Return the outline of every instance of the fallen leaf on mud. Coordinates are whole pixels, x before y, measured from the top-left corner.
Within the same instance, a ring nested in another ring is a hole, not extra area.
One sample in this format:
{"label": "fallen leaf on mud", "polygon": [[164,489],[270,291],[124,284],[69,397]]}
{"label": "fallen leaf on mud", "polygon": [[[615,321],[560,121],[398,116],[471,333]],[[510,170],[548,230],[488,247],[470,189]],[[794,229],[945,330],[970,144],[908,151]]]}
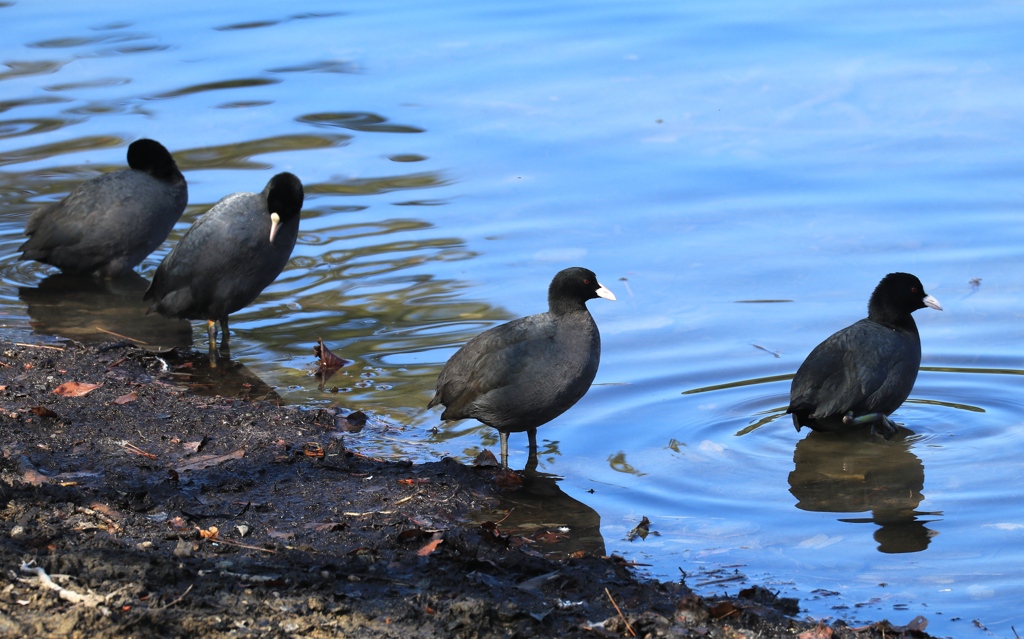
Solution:
{"label": "fallen leaf on mud", "polygon": [[303,528],[321,532],[326,532],[342,530],[347,526],[344,522],[314,522],[305,524]]}
{"label": "fallen leaf on mud", "polygon": [[201,539],[205,539],[216,540],[219,535],[219,530],[216,526],[212,526],[205,530],[199,528],[199,535]]}
{"label": "fallen leaf on mud", "polygon": [[542,543],[551,544],[556,543],[563,540],[568,539],[568,535],[562,535],[552,532],[543,532],[534,536],[535,540]]}
{"label": "fallen leaf on mud", "polygon": [[183,532],[192,528],[181,516],[177,516],[167,522],[169,526],[173,529],[179,532]]}
{"label": "fallen leaf on mud", "polygon": [[278,531],[274,529],[270,529],[267,533],[269,537],[277,539],[286,540],[292,540],[295,538],[295,534],[290,532]]}
{"label": "fallen leaf on mud", "polygon": [[740,608],[739,608],[730,602],[726,601],[712,606],[708,609],[712,617],[716,619],[721,619],[730,616],[734,616],[740,614]]}
{"label": "fallen leaf on mud", "polygon": [[41,405],[28,409],[33,413],[41,417],[54,418],[59,418],[59,415],[53,411]]}
{"label": "fallen leaf on mud", "polygon": [[360,432],[366,425],[368,418],[366,414],[362,411],[355,411],[343,417],[338,415],[335,419],[335,426],[341,430],[353,433]]}
{"label": "fallen leaf on mud", "polygon": [[402,485],[406,485],[429,484],[431,481],[427,478],[412,478],[410,479],[399,479],[398,483]]}
{"label": "fallen leaf on mud", "polygon": [[473,465],[476,467],[499,467],[499,464],[493,453],[489,450],[485,449],[475,458]]}
{"label": "fallen leaf on mud", "polygon": [[103,515],[113,520],[121,521],[125,518],[124,514],[106,504],[99,502],[93,502],[88,505],[90,509]]}
{"label": "fallen leaf on mud", "polygon": [[431,535],[421,528],[416,528],[403,531],[398,534],[398,540],[403,542],[419,540]]}
{"label": "fallen leaf on mud", "polygon": [[184,539],[179,539],[173,553],[174,557],[187,557],[191,556],[193,549],[193,544],[191,541]]}
{"label": "fallen leaf on mud", "polygon": [[644,540],[645,540],[649,533],[650,522],[646,516],[643,516],[641,522],[627,534],[627,541],[633,542],[637,536]]}
{"label": "fallen leaf on mud", "polygon": [[114,399],[113,403],[117,405],[123,405],[134,401],[138,399],[137,393],[132,392],[120,396]]}
{"label": "fallen leaf on mud", "polygon": [[498,473],[495,478],[495,483],[498,488],[505,490],[516,490],[522,487],[523,483],[522,477],[510,469],[505,469]]}
{"label": "fallen leaf on mud", "polygon": [[54,393],[62,396],[73,397],[78,397],[83,396],[101,387],[104,384],[91,384],[72,381],[62,384],[53,390]]}
{"label": "fallen leaf on mud", "polygon": [[510,535],[502,533],[495,522],[488,521],[482,523],[480,527],[485,537],[491,541],[508,547],[510,540]]}
{"label": "fallen leaf on mud", "polygon": [[417,556],[427,556],[433,553],[442,542],[443,544],[443,539],[439,538],[431,541],[426,544],[417,551]]}
{"label": "fallen leaf on mud", "polygon": [[819,625],[815,628],[806,631],[798,635],[797,639],[832,639],[833,635],[833,630],[822,622],[819,622]]}
{"label": "fallen leaf on mud", "polygon": [[227,461],[244,458],[245,453],[245,449],[239,449],[222,455],[207,455],[190,460],[189,462],[176,468],[178,473],[191,470],[198,470],[214,466]]}
{"label": "fallen leaf on mud", "polygon": [[[919,615],[904,626],[896,626],[885,620],[880,621],[869,625],[857,628],[850,628],[855,632],[861,632],[869,630],[876,630],[884,636],[889,635],[912,633],[912,636],[916,636],[923,635],[929,621],[924,617]],[[975,619],[975,625],[982,629],[982,626]]]}
{"label": "fallen leaf on mud", "polygon": [[50,482],[50,478],[48,476],[44,475],[33,468],[30,468],[25,470],[22,476],[22,481],[37,487]]}
{"label": "fallen leaf on mud", "polygon": [[696,594],[690,593],[682,598],[677,604],[675,615],[675,620],[680,623],[692,625],[703,622],[708,618],[709,613],[703,599]]}

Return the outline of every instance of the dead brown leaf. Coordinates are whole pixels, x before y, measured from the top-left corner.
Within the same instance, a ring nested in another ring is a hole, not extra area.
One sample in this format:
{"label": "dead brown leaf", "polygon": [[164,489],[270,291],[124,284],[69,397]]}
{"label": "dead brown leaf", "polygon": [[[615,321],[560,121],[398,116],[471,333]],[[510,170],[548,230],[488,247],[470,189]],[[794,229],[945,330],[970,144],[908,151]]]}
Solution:
{"label": "dead brown leaf", "polygon": [[123,405],[134,401],[138,399],[136,392],[132,392],[120,396],[114,399],[113,403],[117,405]]}
{"label": "dead brown leaf", "polygon": [[499,464],[493,453],[490,450],[484,449],[476,458],[473,465],[477,467],[499,467]]}
{"label": "dead brown leaf", "polygon": [[41,405],[28,409],[33,413],[41,417],[54,418],[59,418],[59,415],[45,406]]}
{"label": "dead brown leaf", "polygon": [[73,397],[78,397],[83,396],[103,386],[103,384],[92,384],[72,381],[62,384],[53,390],[54,393],[62,396]]}
{"label": "dead brown leaf", "polygon": [[217,540],[219,534],[219,530],[216,526],[212,526],[205,530],[199,528],[199,535],[201,539]]}
{"label": "dead brown leaf", "polygon": [[295,538],[295,534],[290,532],[280,531],[274,529],[270,529],[267,533],[269,537],[282,540],[292,540]]}
{"label": "dead brown leaf", "polygon": [[335,427],[346,432],[360,432],[366,425],[368,418],[366,414],[362,411],[355,411],[343,417],[338,415],[335,419]]}
{"label": "dead brown leaf", "polygon": [[808,630],[798,635],[797,639],[832,639],[833,635],[833,629],[821,622],[820,621],[818,626],[810,630]]}
{"label": "dead brown leaf", "polygon": [[443,539],[438,538],[429,542],[422,547],[417,551],[417,556],[427,556],[433,553],[442,542],[443,544]]}
{"label": "dead brown leaf", "polygon": [[337,370],[353,363],[351,360],[347,360],[339,357],[334,354],[327,348],[322,339],[318,337],[317,342],[313,349],[314,355],[319,358],[317,376],[321,378],[321,383],[330,378]]}
{"label": "dead brown leaf", "polygon": [[524,479],[515,472],[509,469],[505,469],[496,475],[495,482],[498,488],[505,490],[516,490],[522,487]]}
{"label": "dead brown leaf", "polygon": [[730,602],[724,601],[710,607],[708,610],[712,617],[716,619],[720,619],[731,616],[736,616],[741,612],[739,608]]}
{"label": "dead brown leaf", "polygon": [[37,487],[50,482],[50,478],[33,468],[27,468],[22,475],[22,480],[27,483]]}
{"label": "dead brown leaf", "polygon": [[328,532],[341,530],[345,528],[346,524],[343,522],[314,522],[312,523],[308,523],[304,525],[305,529],[313,530],[319,532]]}
{"label": "dead brown leaf", "polygon": [[176,468],[177,472],[181,473],[185,471],[198,470],[217,465],[232,460],[244,458],[245,453],[245,449],[238,449],[228,453],[217,455],[207,455],[195,458]]}
{"label": "dead brown leaf", "polygon": [[539,542],[549,544],[557,543],[568,538],[568,536],[548,531],[536,534],[533,538]]}

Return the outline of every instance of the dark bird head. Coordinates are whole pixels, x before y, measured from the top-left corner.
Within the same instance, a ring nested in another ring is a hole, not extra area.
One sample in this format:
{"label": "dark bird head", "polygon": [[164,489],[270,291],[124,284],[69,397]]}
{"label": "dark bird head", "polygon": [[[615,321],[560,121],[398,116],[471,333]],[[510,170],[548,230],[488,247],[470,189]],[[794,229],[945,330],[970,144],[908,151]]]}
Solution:
{"label": "dark bird head", "polygon": [[268,183],[263,192],[267,199],[268,208],[272,221],[272,227],[270,235],[270,242],[272,243],[281,225],[300,215],[304,197],[303,187],[300,180],[290,172],[283,172],[274,176]]}
{"label": "dark bird head", "polygon": [[912,312],[927,307],[942,311],[939,301],[926,293],[920,280],[912,274],[896,272],[886,275],[877,286],[871,296],[868,307],[868,318],[888,326],[896,327],[906,323]]}
{"label": "dark bird head", "polygon": [[594,273],[588,269],[580,267],[572,267],[563,270],[556,274],[550,285],[548,295],[550,311],[555,314],[563,313],[585,307],[586,301],[599,297],[613,301],[616,299],[613,293],[599,283]]}
{"label": "dark bird head", "polygon": [[170,152],[159,142],[149,139],[140,139],[130,145],[127,152],[127,163],[133,169],[147,173],[157,179],[167,182],[173,182],[183,178]]}

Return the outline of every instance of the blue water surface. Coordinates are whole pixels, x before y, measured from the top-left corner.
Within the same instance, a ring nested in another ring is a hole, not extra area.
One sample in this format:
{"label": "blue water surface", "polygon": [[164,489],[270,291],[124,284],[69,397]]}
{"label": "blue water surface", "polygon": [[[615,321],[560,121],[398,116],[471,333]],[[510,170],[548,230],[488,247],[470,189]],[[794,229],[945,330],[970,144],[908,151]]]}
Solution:
{"label": "blue water surface", "polygon": [[[353,2],[79,3],[51,0],[0,3],[7,36],[0,44],[0,307],[5,339],[89,338],[89,321],[70,329],[27,297],[53,270],[14,260],[25,222],[36,205],[61,198],[81,180],[124,165],[125,146],[138,137],[156,138],[172,150],[189,182],[190,206],[169,241],[138,269],[147,278],[187,226],[225,194],[261,190],[271,175],[287,169],[301,178],[308,192],[299,241],[287,270],[253,305],[232,317],[232,355],[293,403],[367,410],[372,424],[347,442],[370,453],[428,459],[450,454],[466,461],[497,441],[494,431],[470,422],[444,426],[426,405],[442,363],[470,336],[504,319],[544,310],[546,286],[555,272],[571,264],[590,267],[620,300],[590,302],[604,339],[597,385],[577,406],[541,431],[541,470],[564,477],[561,489],[599,514],[606,550],[649,565],[648,574],[717,593],[757,583],[800,599],[805,616],[859,623],[885,617],[900,625],[921,614],[934,635],[1011,637],[1024,623],[1024,503],[1020,496],[1024,434],[1024,305],[1024,186],[1024,5],[1018,2],[573,2]],[[790,376],[815,343],[864,315],[868,295],[886,272],[914,272],[946,309],[918,311],[924,367],[910,401],[894,415],[908,429],[892,443],[858,439],[837,442],[796,432],[785,415]],[[310,372],[316,338],[355,363],[321,387]],[[631,542],[625,536],[645,515],[656,534]],[[526,437],[513,435],[513,467],[525,464]]]}

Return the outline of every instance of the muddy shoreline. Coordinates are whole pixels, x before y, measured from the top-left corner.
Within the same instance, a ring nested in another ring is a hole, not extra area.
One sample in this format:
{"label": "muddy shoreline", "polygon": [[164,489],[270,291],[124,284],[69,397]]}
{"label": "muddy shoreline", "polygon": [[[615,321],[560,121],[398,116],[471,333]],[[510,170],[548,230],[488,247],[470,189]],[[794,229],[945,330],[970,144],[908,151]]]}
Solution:
{"label": "muddy shoreline", "polygon": [[[499,498],[516,491],[496,480],[496,468],[467,466],[450,459],[422,464],[375,459],[345,447],[345,430],[359,420],[344,411],[277,406],[273,393],[255,380],[237,379],[240,397],[203,396],[188,389],[188,364],[123,344],[20,345],[0,343],[0,617],[1,636],[116,637],[140,636],[179,637],[782,637],[927,637],[919,623],[897,628],[884,620],[855,629],[838,622],[826,626],[804,620],[797,603],[755,586],[719,599],[696,597],[685,584],[643,580],[622,558],[602,556],[603,546],[556,560],[553,542],[576,531],[538,530],[528,536],[513,532],[508,521],[499,521]],[[494,511],[494,518],[481,522],[481,514]]]}

